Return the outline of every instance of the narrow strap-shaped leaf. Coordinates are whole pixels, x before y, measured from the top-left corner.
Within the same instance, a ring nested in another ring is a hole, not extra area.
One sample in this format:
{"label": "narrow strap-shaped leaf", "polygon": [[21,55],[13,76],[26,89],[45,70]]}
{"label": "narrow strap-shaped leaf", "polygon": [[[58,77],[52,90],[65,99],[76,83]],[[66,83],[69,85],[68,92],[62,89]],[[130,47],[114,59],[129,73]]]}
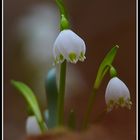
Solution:
{"label": "narrow strap-shaped leaf", "polygon": [[33,92],[28,86],[21,82],[12,80],[13,81],[11,81],[14,86],[21,92],[28,104],[36,116],[39,121],[43,119],[42,118],[38,104],[38,103],[34,94],[33,93]]}
{"label": "narrow strap-shaped leaf", "polygon": [[94,86],[95,89],[97,89],[100,85],[103,78],[107,72],[109,68],[109,65],[111,65],[114,59],[117,52],[117,49],[120,47],[117,45],[113,47],[107,54],[104,58],[102,62],[99,67],[97,75]]}
{"label": "narrow strap-shaped leaf", "polygon": [[12,80],[11,82],[13,86],[17,88],[17,90],[19,90],[22,95],[25,99],[28,104],[28,105],[30,108],[30,109],[35,116],[36,116],[37,120],[38,121],[40,126],[43,132],[46,128],[47,130],[47,128],[43,120],[43,118],[41,114],[37,100],[33,92],[27,85],[23,83],[18,81]]}
{"label": "narrow strap-shaped leaf", "polygon": [[56,76],[56,69],[54,68],[52,68],[48,73],[45,84],[47,84],[44,86],[46,86],[47,102],[48,113],[49,117],[48,116],[48,120],[47,124],[48,122],[48,127],[51,128],[55,127],[56,125],[56,120],[57,104],[58,93],[57,89]]}

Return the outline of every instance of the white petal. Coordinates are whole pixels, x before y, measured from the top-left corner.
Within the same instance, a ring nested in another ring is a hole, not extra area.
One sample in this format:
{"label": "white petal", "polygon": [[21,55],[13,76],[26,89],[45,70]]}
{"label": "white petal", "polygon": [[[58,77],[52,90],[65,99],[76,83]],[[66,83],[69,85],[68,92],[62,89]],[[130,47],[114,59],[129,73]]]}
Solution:
{"label": "white petal", "polygon": [[62,63],[64,61],[64,57],[63,56],[60,52],[57,46],[55,45],[54,44],[53,50],[53,54],[55,61],[55,63],[60,63],[58,62]]}
{"label": "white petal", "polygon": [[84,41],[82,39],[83,42],[81,46],[81,52],[83,52],[84,56],[86,51],[86,46]]}
{"label": "white petal", "polygon": [[129,100],[130,98],[130,94],[129,90],[125,84],[119,79],[116,77],[115,77],[111,79],[108,84],[105,95],[105,99],[107,104],[108,104],[110,100],[116,101],[121,97],[123,97],[125,101]]}
{"label": "white petal", "polygon": [[35,116],[29,116],[26,121],[26,131],[28,135],[37,135],[41,134],[41,131]]}

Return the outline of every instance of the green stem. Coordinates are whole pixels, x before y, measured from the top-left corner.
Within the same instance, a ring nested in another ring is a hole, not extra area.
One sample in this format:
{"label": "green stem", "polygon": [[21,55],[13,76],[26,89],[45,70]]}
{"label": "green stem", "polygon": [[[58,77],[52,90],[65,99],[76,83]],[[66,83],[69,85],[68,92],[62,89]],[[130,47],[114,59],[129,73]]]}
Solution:
{"label": "green stem", "polygon": [[82,128],[84,129],[87,128],[88,123],[90,114],[92,110],[94,103],[96,95],[97,90],[98,89],[94,88],[90,98],[89,99],[88,103],[87,112],[86,111],[85,115]]}
{"label": "green stem", "polygon": [[[57,124],[58,126],[62,126],[64,123],[64,101],[65,89],[66,73],[66,63],[67,65],[66,59],[60,66],[60,74],[59,89],[58,99],[57,110]],[[60,25],[61,31],[65,29],[69,28],[69,23],[67,19],[68,19],[67,13],[65,8],[63,0],[55,0],[59,8],[61,16],[61,20]]]}
{"label": "green stem", "polygon": [[66,60],[61,64],[60,69],[60,76],[59,91],[58,99],[57,112],[57,124],[58,126],[62,126],[64,122],[64,102],[65,88],[66,74]]}
{"label": "green stem", "polygon": [[68,15],[66,10],[65,7],[63,0],[55,0],[59,8],[60,13],[63,14],[67,19],[68,17]]}
{"label": "green stem", "polygon": [[43,122],[45,121],[38,121],[38,123],[40,127],[42,133],[46,132],[47,128],[48,129],[45,123]]}

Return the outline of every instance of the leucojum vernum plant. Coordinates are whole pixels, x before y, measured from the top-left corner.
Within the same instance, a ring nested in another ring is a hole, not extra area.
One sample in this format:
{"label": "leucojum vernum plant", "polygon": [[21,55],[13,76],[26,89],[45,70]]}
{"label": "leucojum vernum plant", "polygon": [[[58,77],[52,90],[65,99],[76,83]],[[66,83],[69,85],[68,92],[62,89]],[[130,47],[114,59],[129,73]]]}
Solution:
{"label": "leucojum vernum plant", "polygon": [[[56,4],[57,4],[60,11],[60,32],[54,43],[53,48],[53,52],[49,52],[54,55],[54,64],[52,69],[48,73],[45,83],[47,94],[47,109],[45,112],[45,118],[41,113],[38,102],[32,90],[28,86],[23,83],[18,81],[12,80],[12,85],[18,89],[25,99],[27,103],[27,106],[29,115],[27,119],[26,125],[26,129],[29,134],[40,134],[45,132],[49,129],[63,127],[64,125],[64,103],[65,91],[66,75],[66,71],[67,63],[72,63],[76,64],[79,61],[84,62],[86,58],[85,56],[86,50],[86,45],[83,39],[80,37],[70,29],[70,25],[67,12],[64,6],[63,0],[56,0]],[[117,52],[119,46],[115,45],[106,55],[103,60],[100,64],[95,81],[93,85],[93,89],[89,99],[86,112],[83,115],[83,119],[81,127],[82,130],[87,128],[89,123],[89,119],[91,114],[96,97],[97,92],[105,75],[109,72],[111,78],[108,84],[105,92],[105,96],[106,108],[104,112],[107,113],[112,111],[112,109],[120,107],[126,107],[130,109],[132,103],[130,99],[130,94],[129,90],[125,84],[125,83],[120,80],[117,76],[117,71],[112,64]],[[75,114],[73,109],[70,110],[69,117],[68,126],[65,126],[75,131]],[[56,78],[56,72],[55,65],[60,65],[59,85],[57,85]]]}

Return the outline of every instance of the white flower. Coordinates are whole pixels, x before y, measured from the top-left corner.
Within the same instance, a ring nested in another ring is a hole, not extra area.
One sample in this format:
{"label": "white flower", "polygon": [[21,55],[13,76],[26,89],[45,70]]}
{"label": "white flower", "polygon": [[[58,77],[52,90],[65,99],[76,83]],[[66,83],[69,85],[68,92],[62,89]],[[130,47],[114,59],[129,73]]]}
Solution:
{"label": "white flower", "polygon": [[68,29],[66,30],[64,30],[60,32],[54,44],[53,49],[53,53],[55,60],[56,63],[61,63],[66,59],[68,62],[75,63],[79,60],[82,61],[84,61],[85,57],[86,48],[85,43],[79,36],[72,31]]}
{"label": "white flower", "polygon": [[35,116],[29,116],[26,121],[26,131],[28,135],[37,135],[41,134],[41,131],[38,123]]}
{"label": "white flower", "polygon": [[109,82],[107,86],[105,95],[105,99],[107,106],[107,110],[110,111],[114,108],[112,107],[118,107],[118,106],[122,107],[126,107],[130,109],[131,107],[132,102],[130,100],[130,94],[129,90],[125,84],[118,78],[117,77],[113,77]]}

